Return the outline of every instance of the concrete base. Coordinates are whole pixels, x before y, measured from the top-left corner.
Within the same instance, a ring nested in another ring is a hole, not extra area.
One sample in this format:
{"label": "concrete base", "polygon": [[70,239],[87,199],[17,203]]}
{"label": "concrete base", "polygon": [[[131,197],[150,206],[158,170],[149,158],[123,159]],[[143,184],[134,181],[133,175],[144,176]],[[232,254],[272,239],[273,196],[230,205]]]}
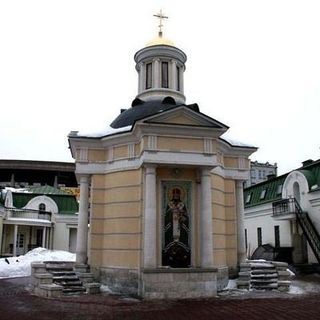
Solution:
{"label": "concrete base", "polygon": [[36,295],[43,297],[52,298],[61,297],[62,295],[62,291],[63,287],[59,285],[53,284],[44,284],[37,287],[35,287],[34,291]]}
{"label": "concrete base", "polygon": [[87,284],[84,284],[85,289],[86,287],[86,293],[89,294],[96,294],[100,293],[100,289],[101,285],[100,283],[86,283]]}
{"label": "concrete base", "polygon": [[95,279],[99,279],[100,283],[107,285],[114,292],[124,294],[135,295],[139,295],[139,277],[138,270],[132,269],[108,268],[97,268],[91,267],[91,271],[93,274]]}
{"label": "concrete base", "polygon": [[228,285],[229,279],[230,269],[229,271],[228,267],[221,267],[217,268],[217,290],[218,292],[223,290]]}
{"label": "concrete base", "polygon": [[218,269],[202,269],[198,268],[180,269],[164,269],[160,268],[158,269],[145,269],[142,273],[142,289],[141,296],[147,299],[162,299],[166,298],[173,299],[212,297],[217,295],[217,279]]}

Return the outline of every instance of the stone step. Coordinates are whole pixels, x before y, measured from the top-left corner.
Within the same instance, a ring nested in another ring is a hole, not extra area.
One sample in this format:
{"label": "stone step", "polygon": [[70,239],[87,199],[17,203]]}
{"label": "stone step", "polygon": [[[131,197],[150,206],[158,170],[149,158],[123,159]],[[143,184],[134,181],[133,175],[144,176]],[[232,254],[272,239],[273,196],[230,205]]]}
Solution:
{"label": "stone step", "polygon": [[62,290],[62,292],[65,294],[76,294],[86,292],[86,288],[82,286],[75,286],[73,287],[66,287],[68,288],[64,287]]}
{"label": "stone step", "polygon": [[75,275],[77,274],[73,271],[51,271],[50,273],[54,276],[60,276],[71,275]]}
{"label": "stone step", "polygon": [[68,275],[64,276],[55,276],[53,277],[53,281],[57,282],[62,281],[74,281],[79,280],[79,277],[76,275]]}
{"label": "stone step", "polygon": [[261,280],[256,280],[252,279],[250,282],[253,284],[262,284],[273,283],[277,283],[277,279]]}
{"label": "stone step", "polygon": [[71,267],[47,267],[46,270],[51,273],[54,272],[74,272],[73,268]]}
{"label": "stone step", "polygon": [[276,283],[271,283],[273,284],[263,285],[256,285],[252,284],[251,287],[255,289],[262,290],[268,289],[268,290],[272,289],[276,289],[278,288],[278,284]]}
{"label": "stone step", "polygon": [[78,280],[74,280],[76,281],[58,281],[54,283],[61,285],[65,287],[81,286],[82,286],[82,282]]}

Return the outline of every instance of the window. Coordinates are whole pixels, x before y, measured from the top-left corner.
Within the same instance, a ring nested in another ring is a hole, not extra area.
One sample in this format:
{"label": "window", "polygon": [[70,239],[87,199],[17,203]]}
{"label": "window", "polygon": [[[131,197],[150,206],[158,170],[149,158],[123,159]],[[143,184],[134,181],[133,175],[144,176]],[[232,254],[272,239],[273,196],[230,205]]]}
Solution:
{"label": "window", "polygon": [[177,91],[180,91],[180,69],[177,65],[176,70],[176,74],[177,80],[176,78],[177,82]]}
{"label": "window", "polygon": [[162,62],[161,66],[162,68],[162,87],[164,88],[168,88],[168,62]]}
{"label": "window", "polygon": [[282,193],[282,189],[283,185],[281,184],[277,186],[277,189],[276,194],[279,195]]}
{"label": "window", "polygon": [[280,227],[278,226],[274,226],[274,230],[275,242],[275,247],[280,247]]}
{"label": "window", "polygon": [[257,229],[257,239],[258,247],[262,245],[262,229],[263,228],[259,227]]}
{"label": "window", "polygon": [[251,199],[252,193],[248,193],[246,199],[245,204],[246,204],[250,203]]}
{"label": "window", "polygon": [[260,196],[260,200],[264,200],[266,196],[267,190],[268,189],[263,189],[261,192]]}
{"label": "window", "polygon": [[46,211],[46,205],[44,203],[40,203],[39,206],[39,211]]}
{"label": "window", "polygon": [[148,63],[147,65],[146,63],[146,89],[150,89],[152,86],[152,63]]}

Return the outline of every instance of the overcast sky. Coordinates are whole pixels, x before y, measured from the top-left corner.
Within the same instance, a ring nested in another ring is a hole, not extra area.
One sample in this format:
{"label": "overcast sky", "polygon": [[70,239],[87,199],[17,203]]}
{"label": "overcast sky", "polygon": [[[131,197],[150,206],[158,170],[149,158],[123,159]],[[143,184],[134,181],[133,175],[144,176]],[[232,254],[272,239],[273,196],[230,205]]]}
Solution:
{"label": "overcast sky", "polygon": [[0,159],[16,159],[72,161],[68,148],[67,135],[72,130],[97,130],[110,124],[122,108],[129,107],[137,92],[137,75],[133,58],[135,52],[156,35],[158,22],[152,15],[162,9],[169,17],[164,26],[164,34],[188,55],[185,76],[185,93],[188,103],[198,103],[202,112],[228,125],[230,137],[260,147],[251,159],[266,162],[278,162],[279,174],[297,168],[304,159],[320,159],[320,137],[319,133],[320,115],[320,1],[269,0],[197,1],[176,0],[94,1],[69,0],[9,1],[1,0],[0,5]]}

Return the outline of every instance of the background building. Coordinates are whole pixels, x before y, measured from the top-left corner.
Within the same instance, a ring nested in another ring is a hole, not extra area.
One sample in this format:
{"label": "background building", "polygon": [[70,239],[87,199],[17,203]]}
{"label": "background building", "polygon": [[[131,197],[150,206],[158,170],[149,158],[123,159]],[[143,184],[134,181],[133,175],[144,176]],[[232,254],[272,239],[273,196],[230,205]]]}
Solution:
{"label": "background building", "polygon": [[78,204],[75,196],[58,189],[48,186],[42,186],[38,187],[30,187],[21,189],[7,188],[3,189],[0,194],[0,256],[16,256],[21,255],[37,247],[43,247],[51,249],[75,252],[76,246],[76,241],[78,217]]}
{"label": "background building", "polygon": [[36,247],[41,246],[52,249],[57,249],[75,252],[77,227],[78,215],[77,217],[78,208],[77,197],[79,194],[78,184],[75,175],[75,163],[43,161],[17,160],[0,160],[0,255],[6,256],[23,254]]}
{"label": "background building", "polygon": [[251,161],[250,164],[250,175],[249,179],[245,182],[245,187],[249,187],[252,185],[254,185],[267,180],[269,178],[267,177],[272,178],[276,176],[277,176],[277,163],[273,164],[268,163],[270,162],[262,163],[261,163],[257,161]]}
{"label": "background building", "polygon": [[245,207],[245,218],[244,222],[246,238],[246,246],[249,254],[252,254],[257,247],[264,244],[270,244],[276,248],[276,255],[280,254],[280,258],[297,264],[304,263],[318,263],[320,258],[320,236],[319,238],[320,227],[320,160],[314,161],[308,160],[303,162],[303,166],[293,171],[245,189],[244,195]]}
{"label": "background building", "polygon": [[75,174],[75,164],[66,162],[39,161],[25,160],[0,160],[0,187],[7,187],[20,188],[22,187],[48,185],[56,188],[65,187],[77,188],[78,186]]}

